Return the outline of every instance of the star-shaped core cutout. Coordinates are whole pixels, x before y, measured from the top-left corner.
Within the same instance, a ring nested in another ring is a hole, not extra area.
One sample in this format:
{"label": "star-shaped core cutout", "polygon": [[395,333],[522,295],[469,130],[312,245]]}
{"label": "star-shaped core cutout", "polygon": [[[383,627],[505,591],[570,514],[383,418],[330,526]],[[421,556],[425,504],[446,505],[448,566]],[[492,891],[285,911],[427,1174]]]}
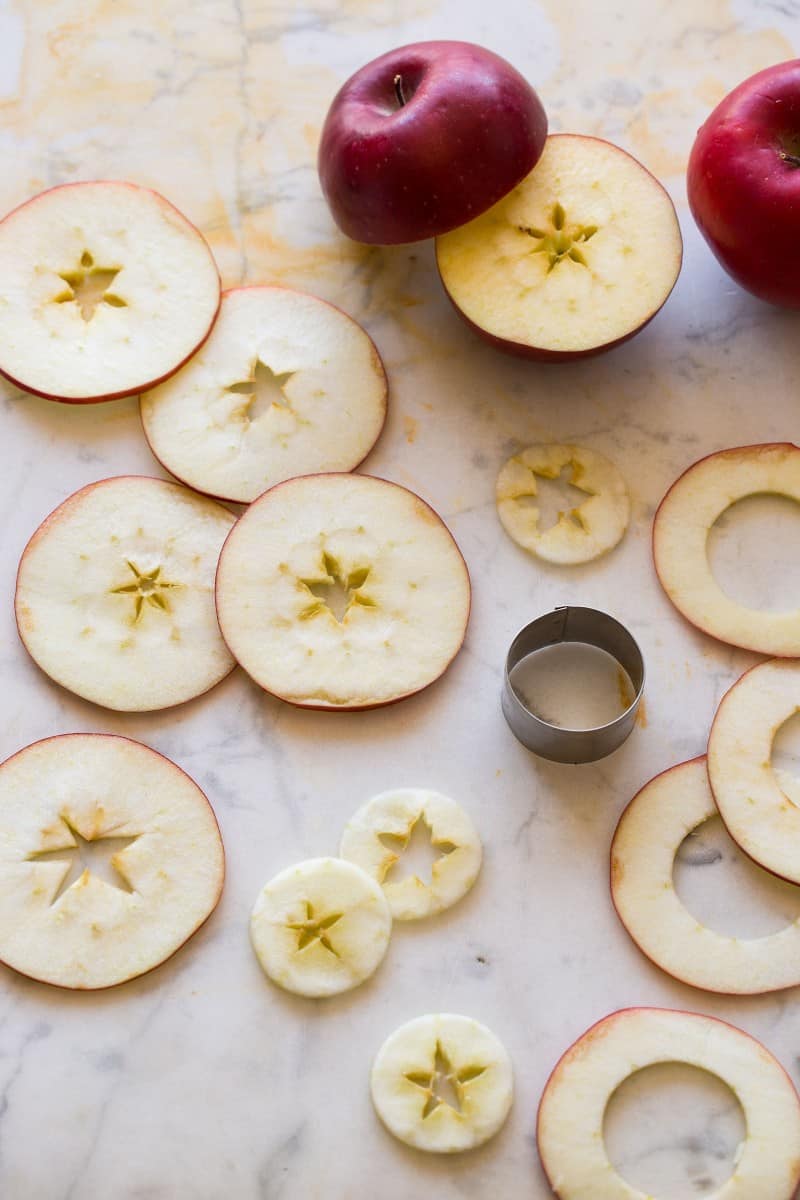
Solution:
{"label": "star-shaped core cutout", "polygon": [[296,372],[288,371],[278,374],[258,358],[253,365],[249,379],[231,385],[226,391],[247,397],[246,401],[237,412],[249,423],[254,420],[273,407],[292,412],[291,403],[285,391],[286,385]]}
{"label": "star-shaped core cutout", "polygon": [[588,267],[585,257],[580,247],[589,241],[598,231],[598,226],[590,225],[572,224],[568,222],[564,208],[560,203],[555,203],[550,216],[549,228],[544,229],[528,226],[518,226],[519,231],[537,240],[538,244],[530,252],[546,254],[548,261],[548,275],[562,260],[569,258],[572,262]]}
{"label": "star-shaped core cutout", "polygon": [[298,933],[297,951],[301,951],[317,942],[337,958],[341,957],[329,940],[328,931],[333,928],[342,917],[343,913],[335,913],[322,917],[318,917],[310,901],[305,901],[305,919],[301,921],[288,923],[286,927]]}
{"label": "star-shaped core cutout", "polygon": [[517,497],[517,502],[528,507],[535,507],[538,511],[537,527],[540,532],[544,532],[553,527],[563,518],[581,530],[586,529],[581,513],[581,507],[594,493],[574,482],[575,474],[575,463],[567,463],[556,476],[533,471],[536,482],[536,492]]}
{"label": "star-shaped core cutout", "polygon": [[299,614],[303,620],[327,611],[340,625],[346,620],[348,613],[353,606],[376,607],[375,601],[369,598],[362,590],[370,574],[370,567],[357,568],[345,574],[339,562],[328,553],[323,553],[323,565],[327,576],[316,579],[299,580],[315,600]]}
{"label": "star-shaped core cutout", "polygon": [[128,596],[133,602],[133,610],[132,623],[136,624],[141,618],[145,604],[149,605],[163,612],[170,612],[170,607],[166,593],[171,589],[179,588],[181,584],[163,579],[161,575],[162,567],[158,566],[148,572],[142,571],[131,561],[127,559],[127,566],[135,578],[132,582],[111,589],[110,594]]}
{"label": "star-shaped core cutout", "polygon": [[118,890],[129,893],[134,891],[115,858],[138,838],[139,834],[125,837],[113,836],[113,831],[91,839],[84,838],[67,818],[62,815],[61,820],[65,828],[65,842],[63,846],[53,850],[32,853],[27,856],[27,862],[56,862],[67,867],[50,901],[52,907],[68,889],[77,884],[86,883],[91,874]]}
{"label": "star-shaped core cutout", "polygon": [[405,834],[380,833],[377,837],[384,847],[392,852],[395,857],[386,870],[386,877],[403,863],[404,875],[411,875],[426,885],[431,882],[433,866],[457,848],[452,842],[434,840],[433,832],[422,815],[414,821]]}
{"label": "star-shaped core cutout", "polygon": [[81,256],[79,267],[74,270],[59,273],[59,277],[67,284],[68,290],[54,298],[56,303],[76,303],[79,307],[82,319],[88,323],[92,318],[98,305],[102,303],[114,307],[127,307],[126,301],[109,290],[121,268],[102,268],[95,265],[93,257],[87,250]]}
{"label": "star-shaped core cutout", "polygon": [[483,1074],[486,1068],[478,1066],[469,1066],[456,1073],[440,1042],[437,1039],[432,1072],[411,1072],[404,1075],[407,1080],[425,1092],[427,1097],[422,1114],[423,1120],[430,1116],[443,1103],[458,1113],[463,1112],[466,1086]]}

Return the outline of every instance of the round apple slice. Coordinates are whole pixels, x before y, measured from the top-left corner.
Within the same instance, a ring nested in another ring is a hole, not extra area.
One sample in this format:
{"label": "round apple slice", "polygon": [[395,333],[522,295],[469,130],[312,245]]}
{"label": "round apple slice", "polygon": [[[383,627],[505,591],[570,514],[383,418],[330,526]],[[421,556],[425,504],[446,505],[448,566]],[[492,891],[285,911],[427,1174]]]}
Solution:
{"label": "round apple slice", "polygon": [[201,234],[166,199],[149,189],[116,180],[68,184],[45,191],[11,212],[0,223],[0,290],[3,336],[0,346],[0,371],[18,386],[51,399],[75,403],[96,402],[136,393],[169,376],[185,362],[208,335],[220,304],[220,279],[211,251]]}
{"label": "round apple slice", "polygon": [[[406,788],[381,793],[370,800],[357,811],[346,826],[340,848],[342,858],[354,862],[381,884],[395,920],[415,920],[435,914],[453,905],[469,891],[479,873],[482,854],[481,842],[471,819],[459,804],[441,793],[418,788]],[[432,849],[438,850],[440,856],[432,863],[430,880],[427,884],[415,874],[396,881],[388,877],[392,869],[398,863],[416,828],[421,825],[428,832]]]}
{"label": "round apple slice", "polygon": [[656,512],[653,530],[653,552],[656,571],[668,598],[689,622],[713,637],[736,646],[779,657],[800,656],[800,608],[787,612],[766,612],[748,608],[728,597],[712,575],[707,553],[709,531],[726,509],[745,497],[761,494],[777,494],[800,502],[800,447],[790,443],[770,443],[723,450],[700,460],[687,469],[671,487]]}
{"label": "round apple slice", "polygon": [[469,223],[436,239],[436,256],[441,279],[452,302],[471,327],[501,349],[536,359],[566,359],[607,350],[637,333],[662,307],[677,280],[682,260],[682,239],[673,203],[660,183],[635,159],[616,146],[595,137],[561,134],[548,137],[540,160],[528,176],[492,208]]}
{"label": "round apple slice", "polygon": [[[561,564],[576,564],[591,561],[616,546],[625,533],[630,517],[630,502],[625,481],[614,464],[598,452],[573,445],[534,445],[515,455],[504,464],[497,479],[496,500],[499,517],[507,533],[518,545],[546,561]],[[560,512],[556,523],[550,529],[540,530],[538,506],[528,502],[538,495],[537,478],[558,479],[568,468],[570,485],[586,494],[586,499],[568,512]]]}
{"label": "round apple slice", "polygon": [[104,989],[143,974],[169,958],[203,924],[218,902],[224,879],[223,848],[215,816],[203,792],[179,767],[155,751],[131,739],[107,734],[68,734],[45,739],[24,748],[0,765],[0,960],[24,975],[69,989]]}
{"label": "round apple slice", "polygon": [[374,345],[363,329],[340,310],[312,296],[283,287],[239,288],[224,294],[219,319],[207,343],[187,365],[165,383],[141,397],[142,421],[153,452],[166,468],[191,487],[224,499],[248,503],[273,485],[291,477],[324,471],[350,471],[366,457],[380,434],[386,415],[387,378]]}
{"label": "round apple slice", "polygon": [[148,711],[176,705],[204,693],[221,680],[235,665],[219,632],[213,598],[214,576],[220,549],[235,519],[226,508],[179,485],[151,477],[114,477],[87,486],[72,495],[46,518],[23,551],[18,571],[15,606],[20,638],[39,667],[55,681],[85,699],[109,708],[126,711]]}
{"label": "round apple slice", "polygon": [[619,1011],[600,1021],[579,1038],[557,1064],[545,1087],[538,1114],[537,1135],[540,1159],[553,1191],[562,1200],[649,1200],[644,1194],[627,1183],[612,1167],[603,1140],[603,1115],[613,1094],[628,1077],[649,1066],[669,1062],[688,1064],[717,1076],[731,1088],[743,1108],[747,1133],[738,1153],[734,1175],[720,1188],[707,1195],[709,1200],[768,1200],[792,1200],[800,1175],[800,1100],[784,1068],[758,1041],[731,1025],[711,1017],[680,1011],[640,1008]]}
{"label": "round apple slice", "polygon": [[355,988],[375,972],[387,950],[392,922],[388,904],[378,884],[355,864],[332,858],[308,860],[282,871],[262,888],[251,916],[251,940],[260,964],[269,978],[286,990],[309,997],[326,997]]}
{"label": "round apple slice", "polygon": [[433,1153],[453,1153],[472,1149],[485,1143],[499,1131],[507,1117],[513,1100],[513,1073],[509,1056],[499,1039],[485,1026],[463,1015],[434,1014],[413,1019],[396,1030],[380,1048],[371,1072],[371,1094],[377,1114],[392,1134],[412,1147]]}
{"label": "round apple slice", "polygon": [[652,780],[633,798],[618,824],[611,850],[611,894],[617,913],[633,940],[654,963],[676,978],[695,987],[727,994],[760,994],[800,984],[800,920],[769,936],[747,939],[725,936],[703,925],[684,907],[673,885],[674,859],[684,839],[718,812],[708,782],[705,756],[672,767]]}
{"label": "round apple slice", "polygon": [[217,574],[217,606],[221,630],[235,658],[262,688],[295,705],[331,710],[376,707],[411,695],[439,678],[461,647],[469,615],[470,587],[466,565],[452,537],[440,518],[417,495],[395,484],[369,476],[326,474],[288,480],[265,493],[241,516],[224,545]]}

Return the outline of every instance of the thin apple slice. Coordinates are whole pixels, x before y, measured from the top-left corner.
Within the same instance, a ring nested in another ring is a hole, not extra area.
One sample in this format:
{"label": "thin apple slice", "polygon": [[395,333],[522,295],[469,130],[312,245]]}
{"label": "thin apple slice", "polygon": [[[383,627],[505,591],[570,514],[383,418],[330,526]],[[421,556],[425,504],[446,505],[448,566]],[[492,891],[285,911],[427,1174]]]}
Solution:
{"label": "thin apple slice", "polygon": [[461,647],[469,615],[470,587],[466,565],[452,537],[440,518],[414,492],[372,476],[324,474],[289,480],[264,493],[238,520],[222,549],[217,577],[217,607],[222,633],[235,658],[262,688],[295,705],[331,710],[376,707],[411,695],[439,678]]}
{"label": "thin apple slice", "polygon": [[572,358],[607,350],[638,332],[662,307],[677,280],[682,260],[682,239],[673,203],[660,183],[636,160],[620,148],[598,138],[568,134],[548,136],[541,158],[530,174],[496,205],[469,223],[436,239],[436,256],[441,279],[452,302],[468,323],[500,349],[538,359]]}
{"label": "thin apple slice", "polygon": [[708,1200],[792,1200],[800,1175],[800,1099],[784,1068],[757,1040],[725,1022],[699,1014],[662,1009],[642,1008],[617,1011],[596,1024],[578,1039],[557,1064],[546,1085],[539,1108],[537,1134],[540,1158],[551,1187],[560,1200],[647,1200],[643,1193],[632,1187],[613,1169],[603,1139],[603,1116],[613,1094],[627,1078],[646,1067],[667,1062],[684,1063],[716,1075],[731,1088],[743,1108],[747,1133],[737,1155],[735,1173],[722,1187],[708,1194]]}
{"label": "thin apple slice", "polygon": [[[615,547],[623,537],[630,518],[630,500],[624,479],[614,464],[599,452],[573,445],[548,444],[531,446],[510,458],[501,469],[496,486],[496,500],[499,517],[507,533],[518,545],[546,561],[559,564],[576,564],[591,561]],[[560,512],[556,523],[549,529],[541,530],[539,507],[531,502],[538,495],[537,478],[558,479],[566,469],[570,472],[569,483],[586,494],[586,499],[568,512]]]}
{"label": "thin apple slice", "polygon": [[218,826],[208,799],[188,775],[158,752],[130,739],[108,734],[66,734],[30,744],[0,765],[0,960],[17,971],[44,982],[71,989],[104,989],[141,975],[162,963],[185,943],[215,909],[224,881],[224,854]]}
{"label": "thin apple slice", "polygon": [[206,692],[228,674],[234,664],[219,631],[213,598],[214,576],[220,549],[235,519],[224,507],[179,485],[154,478],[127,476],[103,480],[78,490],[49,515],[28,542],[19,564],[15,606],[20,637],[37,665],[55,681],[80,696],[102,706],[123,711],[148,711],[176,705]]}
{"label": "thin apple slice", "polygon": [[656,571],[667,596],[688,621],[707,634],[729,644],[778,657],[800,656],[800,608],[785,612],[768,612],[747,608],[726,595],[713,576],[706,551],[711,527],[729,507],[745,497],[761,494],[777,494],[800,502],[800,447],[790,443],[769,443],[729,449],[709,455],[689,467],[670,488],[657,510],[653,528],[653,553]]}
{"label": "thin apple slice", "polygon": [[[355,813],[346,826],[340,848],[342,858],[356,863],[382,886],[395,920],[414,920],[433,915],[453,905],[469,891],[479,873],[482,855],[481,842],[472,820],[460,805],[441,793],[419,788],[404,788],[382,793],[372,798]],[[412,873],[399,880],[390,879],[390,872],[399,861],[418,824],[428,831],[432,848],[439,851],[439,857],[433,862],[428,883]]]}
{"label": "thin apple slice", "polygon": [[377,883],[355,864],[330,857],[304,861],[279,873],[262,888],[253,910],[250,928],[253,947],[263,969],[270,979],[286,990],[309,997],[328,997],[354,988],[371,976],[384,958],[391,933],[392,918],[386,898]]}
{"label": "thin apple slice", "polygon": [[200,232],[166,199],[150,189],[119,181],[98,181],[65,185],[43,192],[11,212],[0,223],[0,308],[3,318],[3,335],[0,341],[0,372],[19,386],[47,398],[75,403],[97,402],[136,393],[169,376],[185,362],[208,335],[220,304],[220,279],[211,251]]}
{"label": "thin apple slice", "polygon": [[141,397],[142,421],[154,454],[171,473],[197,490],[231,501],[249,502],[275,484],[291,477],[325,471],[350,471],[366,457],[380,434],[386,415],[387,378],[374,344],[363,329],[339,309],[312,296],[283,287],[237,288],[224,294],[220,314],[208,342],[186,366],[166,382]]}
{"label": "thin apple slice", "polygon": [[444,1013],[423,1016],[405,1023],[388,1038],[379,1051],[371,1072],[371,1096],[378,1116],[394,1136],[416,1149],[437,1153],[454,1153],[479,1147],[498,1132],[508,1116],[513,1097],[513,1074],[511,1062],[502,1042],[487,1027],[465,1016]]}
{"label": "thin apple slice", "polygon": [[611,848],[611,895],[621,921],[636,944],[657,965],[676,978],[697,988],[728,994],[760,994],[800,984],[800,919],[771,935],[750,939],[725,936],[703,925],[683,905],[672,882],[675,857],[684,839],[718,812],[708,781],[705,756],[680,764],[655,777],[634,797],[620,820]]}

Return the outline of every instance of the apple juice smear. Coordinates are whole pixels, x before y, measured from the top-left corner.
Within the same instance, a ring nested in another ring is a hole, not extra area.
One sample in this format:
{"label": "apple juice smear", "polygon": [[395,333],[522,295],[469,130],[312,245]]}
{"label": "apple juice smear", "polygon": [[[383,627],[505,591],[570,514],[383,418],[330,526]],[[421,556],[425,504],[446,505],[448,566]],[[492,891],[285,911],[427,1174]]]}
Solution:
{"label": "apple juice smear", "polygon": [[513,669],[509,677],[512,686],[528,708],[541,719],[562,728],[585,729],[608,724],[627,709],[634,697],[634,689],[628,675],[616,660],[604,650],[584,643],[561,643],[538,650],[522,659]]}

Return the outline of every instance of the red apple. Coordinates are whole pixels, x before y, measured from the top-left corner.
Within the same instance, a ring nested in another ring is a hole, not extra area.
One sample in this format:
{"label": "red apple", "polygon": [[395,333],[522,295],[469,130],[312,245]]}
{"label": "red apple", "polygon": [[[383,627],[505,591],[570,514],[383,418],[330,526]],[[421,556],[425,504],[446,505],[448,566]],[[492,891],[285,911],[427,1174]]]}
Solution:
{"label": "red apple", "polygon": [[547,130],[547,118],[536,92],[508,62],[483,47],[458,41],[434,41],[399,47],[364,66],[345,83],[332,102],[322,132],[318,160],[320,183],[335,220],[345,234],[364,243],[393,244],[421,240],[443,233],[474,218],[504,196],[533,168],[543,148]]}
{"label": "red apple", "polygon": [[698,132],[690,157],[688,171],[688,197],[691,210],[701,232],[721,265],[740,285],[766,301],[788,307],[800,307],[800,58],[766,68],[743,82],[718,105]]}

